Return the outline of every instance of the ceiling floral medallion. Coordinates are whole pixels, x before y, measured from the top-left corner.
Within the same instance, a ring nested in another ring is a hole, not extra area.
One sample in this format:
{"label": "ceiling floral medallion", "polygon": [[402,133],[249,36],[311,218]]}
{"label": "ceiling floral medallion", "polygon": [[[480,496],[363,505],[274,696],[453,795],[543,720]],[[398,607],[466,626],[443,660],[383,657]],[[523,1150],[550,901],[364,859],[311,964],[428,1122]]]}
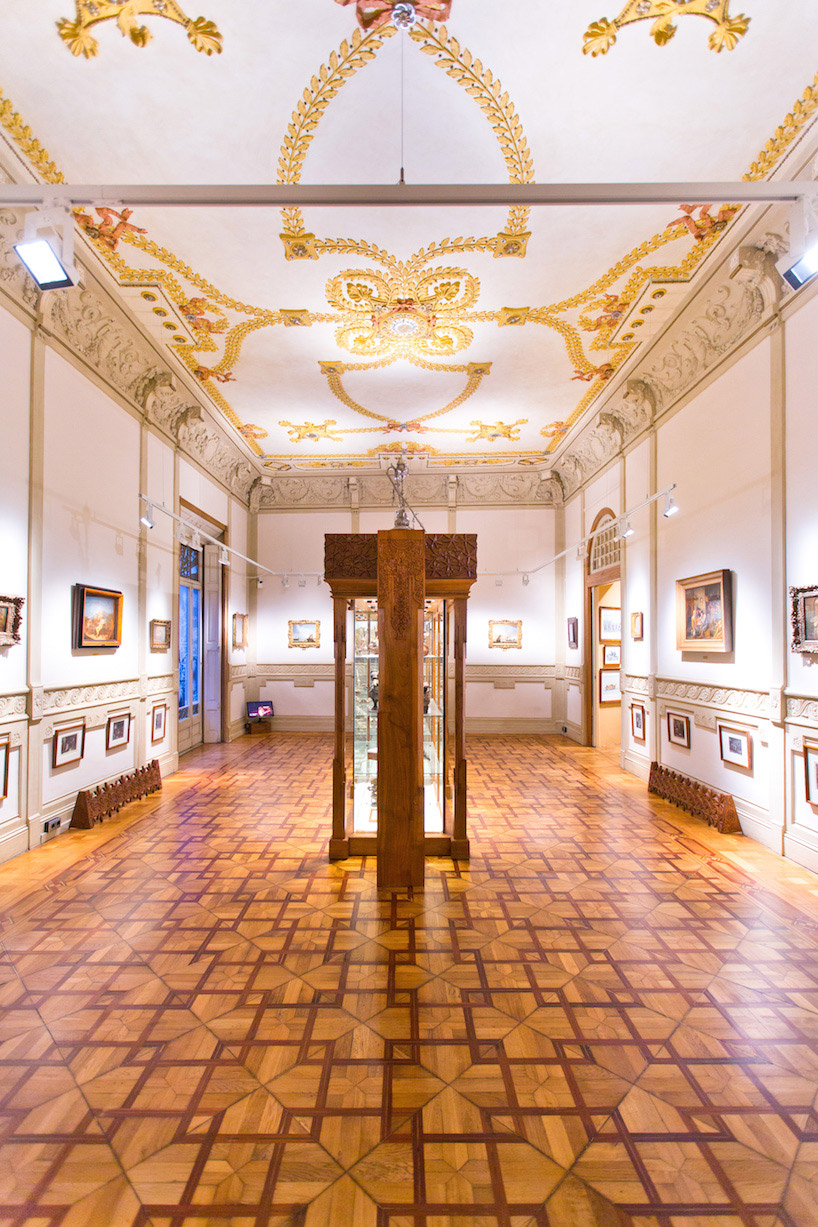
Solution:
{"label": "ceiling floral medallion", "polygon": [[734,49],[749,27],[750,19],[742,14],[731,17],[728,12],[730,0],[629,0],[618,17],[611,21],[605,18],[592,22],[584,35],[583,53],[594,57],[607,54],[616,41],[619,30],[635,22],[649,20],[653,22],[650,32],[657,45],[664,46],[673,38],[677,29],[675,21],[679,16],[695,15],[706,18],[716,25],[708,40],[709,48],[716,52]]}
{"label": "ceiling floral medallion", "polygon": [[358,23],[365,30],[392,21],[401,26],[409,26],[419,17],[436,23],[449,18],[452,0],[335,0],[343,6],[354,4]]}
{"label": "ceiling floral medallion", "polygon": [[210,55],[222,52],[222,36],[214,22],[203,17],[190,19],[174,0],[129,0],[125,3],[111,3],[104,0],[76,0],[74,19],[61,18],[57,22],[58,33],[74,56],[90,59],[99,54],[99,43],[91,33],[92,27],[104,22],[115,21],[122,35],[129,38],[134,45],[144,48],[151,40],[152,34],[146,25],[139,24],[139,17],[162,17],[182,26],[186,30],[188,39],[197,51]]}
{"label": "ceiling floral medallion", "polygon": [[479,280],[461,268],[438,268],[422,274],[394,276],[384,271],[368,270],[347,270],[330,279],[326,288],[327,302],[342,315],[343,322],[334,335],[339,346],[354,354],[369,357],[436,357],[454,354],[471,344],[473,333],[462,321],[463,314],[473,306],[479,294]]}

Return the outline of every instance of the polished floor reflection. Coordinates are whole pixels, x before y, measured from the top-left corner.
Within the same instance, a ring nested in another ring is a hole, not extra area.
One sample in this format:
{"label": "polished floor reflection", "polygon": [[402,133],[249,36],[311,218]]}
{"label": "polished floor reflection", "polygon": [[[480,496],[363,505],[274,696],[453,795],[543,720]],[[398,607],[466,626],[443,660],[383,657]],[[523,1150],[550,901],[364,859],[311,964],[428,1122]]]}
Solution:
{"label": "polished floor reflection", "polygon": [[601,756],[557,738],[489,738],[470,741],[473,858],[469,864],[432,859],[423,895],[377,893],[373,863],[325,861],[331,806],[328,737],[283,735],[197,750],[159,796],[144,800],[101,832],[67,836],[0,869],[0,1227],[524,1227],[632,1224],[642,1227],[816,1227],[818,1212],[818,885],[815,877],[740,839],[720,837],[645,793],[645,786]]}

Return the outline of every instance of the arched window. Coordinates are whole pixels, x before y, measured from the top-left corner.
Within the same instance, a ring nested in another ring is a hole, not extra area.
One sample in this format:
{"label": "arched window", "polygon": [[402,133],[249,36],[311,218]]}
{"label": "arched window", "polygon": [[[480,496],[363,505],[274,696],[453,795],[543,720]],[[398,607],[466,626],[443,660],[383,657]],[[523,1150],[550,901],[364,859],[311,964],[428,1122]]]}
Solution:
{"label": "arched window", "polygon": [[593,574],[620,565],[620,541],[618,536],[617,521],[611,512],[605,512],[599,517],[599,521],[595,526],[594,530],[596,534],[590,543],[589,560],[589,574]]}

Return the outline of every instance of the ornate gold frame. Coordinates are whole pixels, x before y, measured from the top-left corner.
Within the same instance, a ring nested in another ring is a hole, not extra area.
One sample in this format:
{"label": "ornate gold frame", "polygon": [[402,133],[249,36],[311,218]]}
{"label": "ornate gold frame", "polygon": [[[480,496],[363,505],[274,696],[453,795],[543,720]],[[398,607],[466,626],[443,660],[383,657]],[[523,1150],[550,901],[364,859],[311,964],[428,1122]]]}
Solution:
{"label": "ornate gold frame", "polygon": [[[171,645],[171,620],[153,619],[149,623],[150,631],[150,650],[153,652],[160,652],[162,653],[170,651]],[[162,639],[162,633],[166,629],[166,638]]]}
{"label": "ornate gold frame", "polygon": [[[288,620],[288,646],[292,648],[296,647],[301,649],[316,648],[320,647],[320,620]],[[314,626],[315,629],[314,638],[310,640],[298,640],[294,639],[294,627],[298,626]]]}
{"label": "ornate gold frame", "polygon": [[233,613],[232,630],[232,646],[234,650],[243,650],[247,648],[248,644],[248,634],[249,614],[237,613]]}
{"label": "ornate gold frame", "polygon": [[[502,620],[489,620],[488,644],[489,648],[512,649],[521,649],[522,645],[522,620],[500,619]],[[516,642],[506,642],[498,641],[494,636],[494,628],[503,626],[512,627],[516,629]]]}

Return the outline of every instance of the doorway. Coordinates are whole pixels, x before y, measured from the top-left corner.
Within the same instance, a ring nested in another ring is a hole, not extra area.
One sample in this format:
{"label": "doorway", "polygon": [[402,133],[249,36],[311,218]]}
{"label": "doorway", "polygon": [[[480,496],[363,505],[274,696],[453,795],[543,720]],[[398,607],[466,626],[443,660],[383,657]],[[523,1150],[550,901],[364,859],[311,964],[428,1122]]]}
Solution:
{"label": "doorway", "polygon": [[586,589],[584,651],[586,685],[584,709],[585,739],[586,743],[602,750],[619,751],[621,743],[621,588],[620,575],[621,553],[617,519],[610,508],[606,508],[597,515],[592,528],[586,556]]}
{"label": "doorway", "polygon": [[201,550],[182,542],[179,555],[178,641],[178,752],[182,754],[203,742],[203,724],[201,695],[202,673],[202,591],[203,559]]}

